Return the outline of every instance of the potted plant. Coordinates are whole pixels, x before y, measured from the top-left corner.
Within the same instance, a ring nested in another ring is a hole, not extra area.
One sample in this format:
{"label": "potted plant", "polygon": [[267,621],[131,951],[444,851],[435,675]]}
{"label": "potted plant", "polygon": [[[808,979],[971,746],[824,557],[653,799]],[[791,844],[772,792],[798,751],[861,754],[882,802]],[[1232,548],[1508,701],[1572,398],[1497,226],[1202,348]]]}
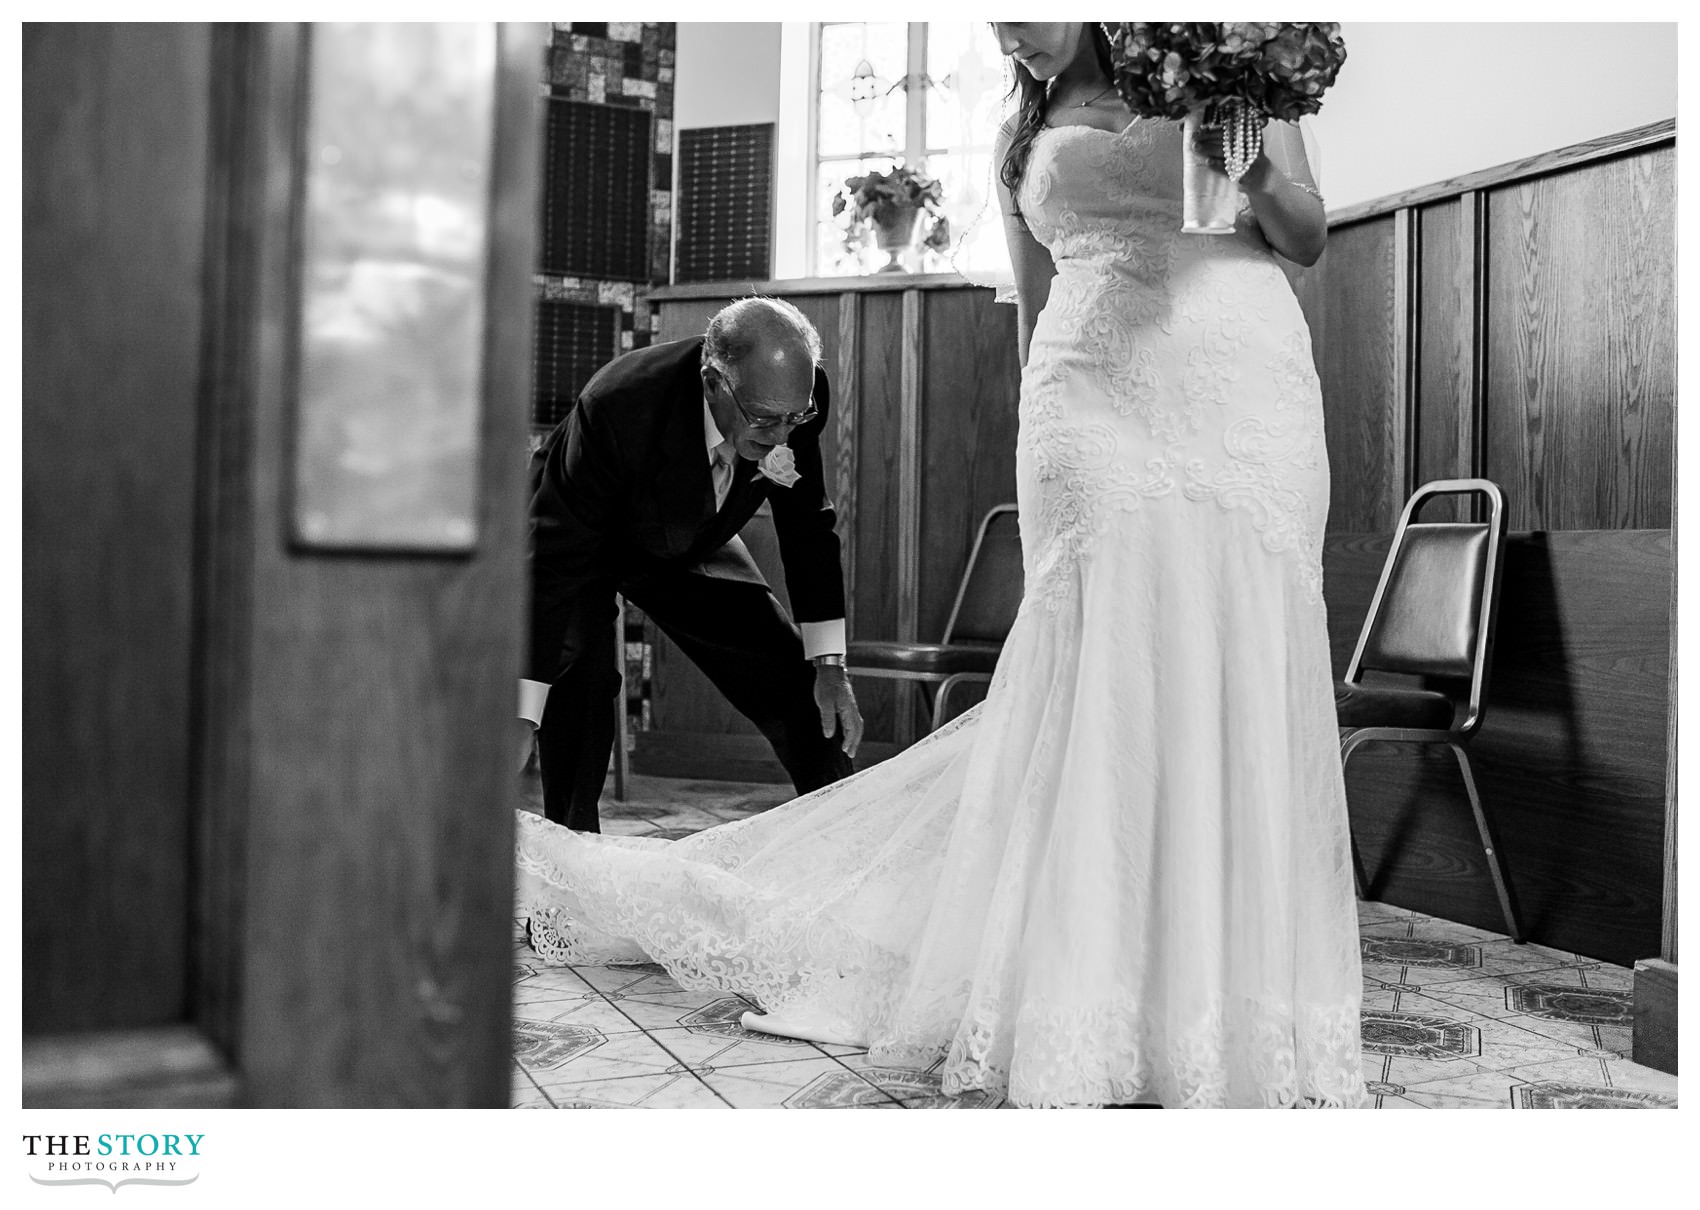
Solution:
{"label": "potted plant", "polygon": [[890,257],[887,263],[878,272],[904,272],[901,255],[914,246],[924,224],[927,230],[921,245],[941,252],[949,247],[949,225],[941,209],[942,191],[938,181],[899,164],[888,171],[847,178],[841,191],[833,198],[832,211],[835,218],[849,211],[846,245],[854,251],[864,229],[872,228],[876,246]]}

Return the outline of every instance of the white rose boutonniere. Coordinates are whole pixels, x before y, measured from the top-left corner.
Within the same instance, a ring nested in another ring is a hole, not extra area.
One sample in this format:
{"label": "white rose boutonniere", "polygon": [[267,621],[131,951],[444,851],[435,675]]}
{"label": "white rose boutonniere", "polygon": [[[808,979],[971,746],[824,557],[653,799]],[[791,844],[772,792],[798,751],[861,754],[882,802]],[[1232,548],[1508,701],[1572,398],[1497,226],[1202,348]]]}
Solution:
{"label": "white rose boutonniere", "polygon": [[758,473],[782,487],[790,488],[802,477],[795,469],[795,458],[788,446],[781,445],[773,448],[770,452],[758,465]]}

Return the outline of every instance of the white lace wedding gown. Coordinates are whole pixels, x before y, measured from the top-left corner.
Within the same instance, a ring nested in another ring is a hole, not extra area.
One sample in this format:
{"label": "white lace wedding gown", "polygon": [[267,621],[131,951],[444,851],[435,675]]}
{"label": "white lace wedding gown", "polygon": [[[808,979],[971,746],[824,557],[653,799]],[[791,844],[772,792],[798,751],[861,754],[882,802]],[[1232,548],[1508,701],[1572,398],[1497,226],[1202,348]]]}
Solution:
{"label": "white lace wedding gown", "polygon": [[942,1064],[945,1092],[987,1088],[1029,1107],[1155,1101],[1167,1106],[1356,1105],[1361,1099],[1358,938],[1321,587],[1320,546],[1329,492],[1320,396],[1305,323],[1283,272],[1244,216],[1235,237],[1181,236],[1179,125],[1139,122],[1120,134],[1075,127],[1041,131],[1018,198],[1058,270],[1022,379],[1017,472],[1026,592],[985,702],[897,757],[769,812],[676,841],[580,835],[520,813],[518,902],[549,962],[657,961],[681,984],[743,993],[770,1010],[804,1009],[890,1065]]}

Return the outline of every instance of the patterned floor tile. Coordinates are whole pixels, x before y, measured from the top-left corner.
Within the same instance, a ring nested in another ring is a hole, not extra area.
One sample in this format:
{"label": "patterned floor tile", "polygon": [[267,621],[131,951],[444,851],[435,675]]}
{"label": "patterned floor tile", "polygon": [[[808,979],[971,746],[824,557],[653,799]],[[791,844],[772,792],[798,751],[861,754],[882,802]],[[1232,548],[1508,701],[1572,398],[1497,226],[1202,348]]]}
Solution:
{"label": "patterned floor tile", "polygon": [[1435,941],[1447,941],[1459,944],[1487,944],[1507,940],[1505,934],[1431,917],[1412,916],[1404,918],[1364,922],[1360,919],[1360,934],[1365,937],[1382,936],[1408,936],[1419,939]]}
{"label": "patterned floor tile", "polygon": [[603,1080],[561,1086],[551,1089],[550,1097],[556,1107],[564,1109],[632,1108],[669,1109],[722,1109],[730,1107],[698,1078],[688,1073],[670,1073]]}
{"label": "patterned floor tile", "polygon": [[[609,1003],[644,1029],[667,1029],[677,1027],[685,1017],[728,998],[725,993],[708,989],[659,992],[645,996],[634,996],[616,992],[609,997]],[[747,1007],[740,999],[739,1005]]]}
{"label": "patterned floor tile", "polygon": [[1574,1049],[1501,1020],[1471,1016],[1415,995],[1401,1000],[1401,1008],[1396,1014],[1365,1010],[1364,1053],[1366,1067],[1382,1080],[1407,1086],[1467,1077],[1474,1072],[1495,1071],[1574,1058]]}
{"label": "patterned floor tile", "polygon": [[[701,989],[637,996],[614,993],[608,997],[610,1004],[644,1029],[669,1029],[679,1027],[684,1019],[718,1004],[737,998],[709,989]],[[723,1011],[730,1011],[730,1006],[723,1006]]]}
{"label": "patterned floor tile", "polygon": [[1654,1092],[1617,1088],[1609,1086],[1550,1082],[1524,1084],[1517,1092],[1514,1107],[1526,1109],[1548,1109],[1677,1108],[1675,1096]]}
{"label": "patterned floor tile", "polygon": [[1396,970],[1415,968],[1421,971],[1449,971],[1460,970],[1476,973],[1482,968],[1484,946],[1476,944],[1419,939],[1403,935],[1411,926],[1396,932],[1391,928],[1386,929],[1386,935],[1360,936],[1360,955],[1366,971],[1381,968]]}
{"label": "patterned floor tile", "polygon": [[[1418,999],[1421,995],[1421,988],[1401,985],[1396,980],[1391,982],[1373,977],[1366,967],[1362,997],[1362,1008],[1367,1011],[1398,1011],[1411,1005],[1416,1004],[1421,1011],[1435,1012],[1435,1004],[1431,1001]],[[1473,1012],[1460,1014],[1457,1009],[1448,1009],[1453,1015],[1474,1016]]]}
{"label": "patterned floor tile", "polygon": [[544,1022],[595,1028],[605,1035],[623,1034],[640,1030],[640,1025],[595,992],[587,990],[580,996],[515,1003],[514,1014],[516,1022]]}
{"label": "patterned floor tile", "polygon": [[595,1027],[539,1022],[518,1019],[513,1022],[514,1060],[529,1073],[559,1069],[568,1063],[605,1045],[608,1037]]}
{"label": "patterned floor tile", "polygon": [[1571,966],[1422,984],[1422,996],[1472,1014],[1506,1020],[1559,1042],[1588,1049],[1609,1048],[1608,1041],[1622,1045],[1623,1033],[1631,1025],[1629,977],[1624,969],[1596,963],[1591,966]]}
{"label": "patterned floor tile", "polygon": [[847,1058],[858,1056],[867,1056],[868,1048],[864,1046],[856,1046],[833,1043],[814,1043],[825,1054]]}
{"label": "patterned floor tile", "polygon": [[936,1071],[847,1062],[860,1075],[909,1108],[999,1108],[1006,1105],[1005,1099],[1002,1095],[974,1090],[951,1097],[943,1093],[941,1075]]}
{"label": "patterned floor tile", "polygon": [[1440,1109],[1508,1109],[1513,1107],[1512,1098],[1521,1081],[1504,1073],[1478,1072],[1467,1076],[1415,1085],[1405,1085],[1399,1093],[1382,1096],[1382,1107],[1409,1107]]}
{"label": "patterned floor tile", "polygon": [[705,810],[691,809],[680,809],[657,816],[648,821],[657,834],[673,839],[699,832],[723,824],[725,820]]}
{"label": "patterned floor tile", "polygon": [[[675,1058],[645,1034],[638,1031],[608,1035],[585,1029],[580,1044],[552,1050],[536,1047],[517,1056],[535,1082],[546,1093],[562,1086],[643,1076],[678,1074],[685,1070]],[[517,1022],[516,1035],[528,1028],[533,1030],[570,1029],[575,1028]]]}
{"label": "patterned floor tile", "polygon": [[510,1098],[510,1108],[552,1108],[553,1106],[522,1067],[515,1063],[512,1072]]}
{"label": "patterned floor tile", "polygon": [[528,957],[520,959],[516,965],[515,992],[516,998],[535,999],[546,998],[550,995],[578,995],[592,990],[589,985],[569,967],[546,965],[527,949]]}
{"label": "patterned floor tile", "polygon": [[829,1057],[817,1054],[814,1058],[717,1069],[702,1078],[736,1108],[901,1108],[898,1102],[869,1081]]}
{"label": "patterned floor tile", "polygon": [[996,1094],[973,1091],[949,1098],[942,1091],[942,1059],[925,1068],[903,1067],[875,1062],[865,1050],[838,1055],[840,1062],[883,1089],[890,1095],[912,1108],[993,1108],[1007,1106],[1005,1098]]}
{"label": "patterned floor tile", "polygon": [[590,986],[611,999],[628,996],[664,996],[678,993],[683,989],[658,966],[585,966],[573,968],[578,976]]}
{"label": "patterned floor tile", "polygon": [[1609,1087],[1635,1091],[1652,1092],[1675,1098],[1678,1090],[1677,1076],[1633,1063],[1626,1058],[1590,1057],[1578,1056],[1572,1059],[1511,1069],[1510,1074],[1528,1083],[1544,1082]]}
{"label": "patterned floor tile", "polygon": [[1422,915],[1411,910],[1371,900],[1357,900],[1357,908],[1360,925],[1391,920],[1424,919]]}
{"label": "patterned floor tile", "polygon": [[1551,949],[1516,944],[1507,939],[1446,922],[1427,920],[1416,922],[1381,922],[1360,928],[1360,946],[1366,977],[1422,985],[1557,969],[1576,964],[1575,956]]}
{"label": "patterned floor tile", "polygon": [[824,1057],[820,1051],[808,1042],[749,1032],[734,1036],[719,1031],[699,1032],[684,1027],[650,1030],[651,1037],[692,1069],[699,1072],[752,1065]]}
{"label": "patterned floor tile", "polygon": [[725,822],[731,822],[764,812],[789,800],[795,793],[788,787],[774,787],[771,792],[740,796],[729,800],[708,802],[701,805],[701,809]]}

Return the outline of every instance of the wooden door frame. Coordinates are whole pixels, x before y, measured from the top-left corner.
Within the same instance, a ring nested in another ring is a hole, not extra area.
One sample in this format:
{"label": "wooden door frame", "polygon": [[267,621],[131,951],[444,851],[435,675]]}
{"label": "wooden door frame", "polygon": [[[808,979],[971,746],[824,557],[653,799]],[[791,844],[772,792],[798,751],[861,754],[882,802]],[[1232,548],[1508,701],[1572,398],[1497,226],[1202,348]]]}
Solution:
{"label": "wooden door frame", "polygon": [[[251,920],[248,905],[249,817],[256,750],[252,724],[256,544],[283,538],[256,532],[256,491],[261,490],[254,439],[258,417],[293,395],[296,321],[302,301],[300,274],[309,28],[300,24],[224,23],[213,26],[210,48],[212,98],[202,277],[203,330],[198,387],[190,740],[189,964],[184,997],[186,1019],[159,1027],[24,1038],[22,1102],[25,1108],[230,1107],[274,1102],[244,1071],[242,1026],[248,941],[260,926],[287,927],[289,922]],[[506,307],[487,309],[480,414],[509,403],[524,370],[506,366],[530,335],[502,328],[520,287],[493,287],[498,274],[529,273],[534,256],[539,145],[535,127],[537,64],[545,43],[525,24],[498,26],[496,110],[490,202],[489,289]],[[489,1081],[507,1086],[506,1066]]]}

